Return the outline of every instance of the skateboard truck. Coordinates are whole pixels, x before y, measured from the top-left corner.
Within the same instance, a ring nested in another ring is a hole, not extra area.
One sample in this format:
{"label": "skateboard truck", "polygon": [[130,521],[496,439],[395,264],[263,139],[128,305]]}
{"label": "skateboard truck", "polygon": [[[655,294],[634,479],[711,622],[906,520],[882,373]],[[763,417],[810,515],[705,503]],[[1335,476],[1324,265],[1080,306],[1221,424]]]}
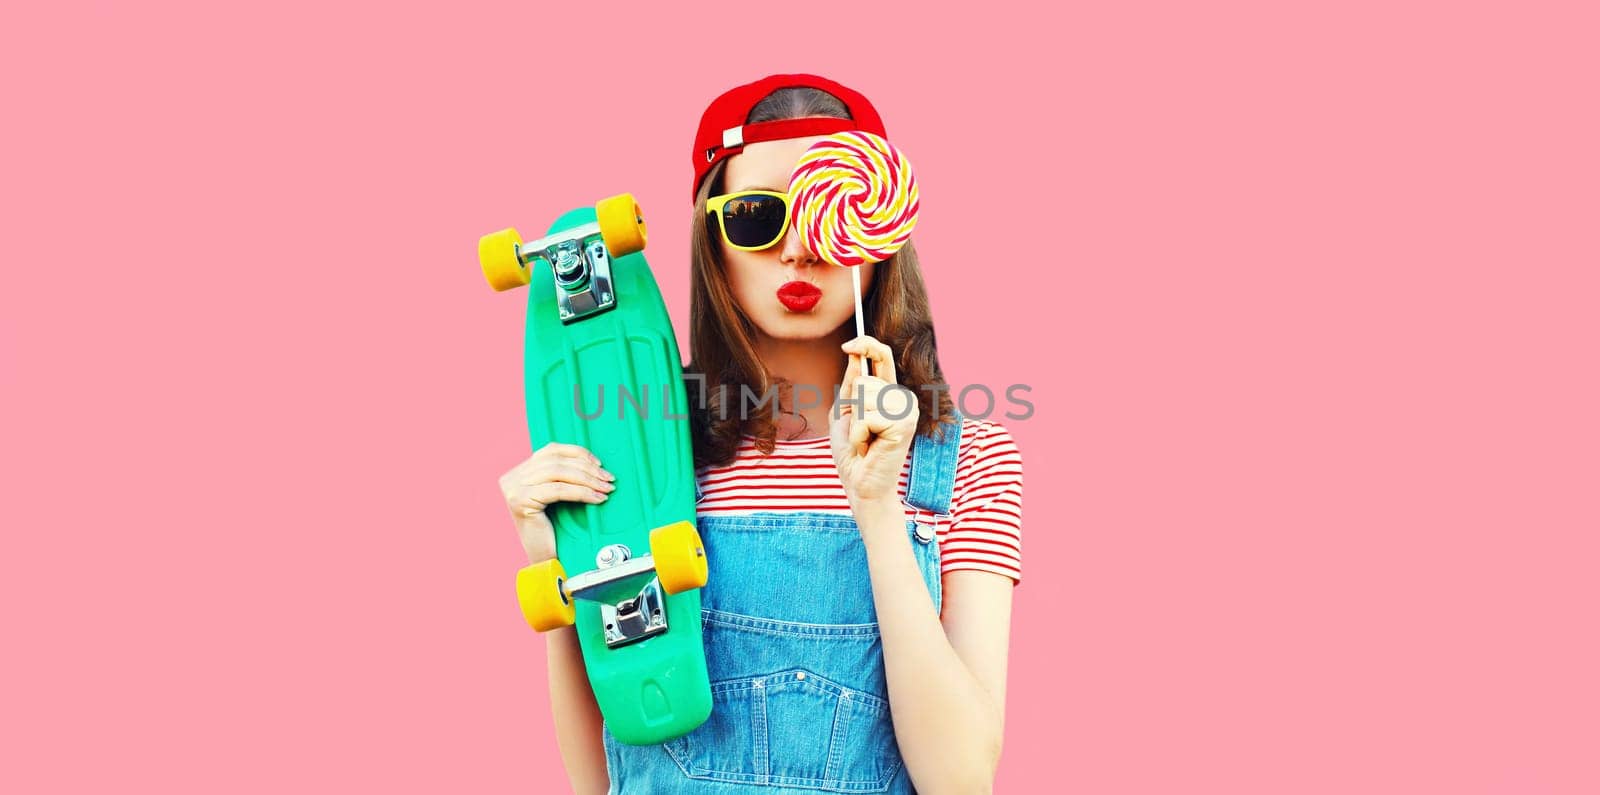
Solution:
{"label": "skateboard truck", "polygon": [[664,599],[658,579],[653,577],[635,598],[613,605],[601,603],[600,608],[607,646],[614,648],[643,639],[667,630],[668,626],[664,610]]}
{"label": "skateboard truck", "polygon": [[[517,595],[525,617],[537,632],[573,625],[577,600],[593,601],[600,608],[606,643],[612,647],[625,645],[667,630],[666,597],[704,586],[708,578],[707,553],[692,521],[683,520],[652,529],[649,534],[651,553],[636,558],[624,544],[611,544],[601,548],[596,557],[597,568],[567,578],[559,559],[553,558],[522,568],[517,575]],[[613,602],[617,589],[607,588],[604,597],[596,590],[652,571],[655,575],[633,595]]]}
{"label": "skateboard truck", "polygon": [[564,324],[610,308],[615,305],[610,259],[604,243],[597,237],[600,231],[598,222],[577,227],[547,238],[543,238],[518,246],[518,260],[528,265],[537,258],[543,258],[550,263],[554,274],[559,315]]}
{"label": "skateboard truck", "polygon": [[[658,577],[651,577],[635,596],[614,604],[607,601],[598,602],[607,647],[614,648],[643,639],[667,630],[668,626],[664,608],[665,601]],[[611,544],[601,549],[596,556],[597,569],[579,575],[568,582],[569,592],[576,598],[583,590],[655,570],[655,560],[649,555],[634,560],[627,545]]]}
{"label": "skateboard truck", "polygon": [[513,227],[480,237],[479,258],[485,276],[496,291],[529,284],[536,261],[542,260],[549,264],[555,283],[559,318],[566,324],[614,307],[616,302],[611,259],[639,252],[645,247],[646,229],[638,204],[629,193],[600,200],[595,206],[595,221],[574,226],[525,243]]}

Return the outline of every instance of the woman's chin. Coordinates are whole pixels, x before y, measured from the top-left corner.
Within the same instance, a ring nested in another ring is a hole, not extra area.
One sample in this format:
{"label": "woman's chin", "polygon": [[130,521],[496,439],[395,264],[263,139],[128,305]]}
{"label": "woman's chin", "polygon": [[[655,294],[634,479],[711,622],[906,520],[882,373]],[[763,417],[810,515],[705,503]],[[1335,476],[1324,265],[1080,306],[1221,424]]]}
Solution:
{"label": "woman's chin", "polygon": [[780,309],[777,313],[762,317],[758,325],[769,338],[792,341],[821,339],[830,335],[852,319],[847,317],[841,319],[834,313],[820,313],[817,308],[804,312],[796,312]]}

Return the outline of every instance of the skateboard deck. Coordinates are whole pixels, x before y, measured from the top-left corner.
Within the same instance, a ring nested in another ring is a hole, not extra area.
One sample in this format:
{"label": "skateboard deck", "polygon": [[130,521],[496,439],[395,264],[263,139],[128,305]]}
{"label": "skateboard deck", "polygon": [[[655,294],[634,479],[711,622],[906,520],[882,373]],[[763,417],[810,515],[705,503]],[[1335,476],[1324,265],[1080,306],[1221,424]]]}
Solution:
{"label": "skateboard deck", "polygon": [[527,422],[533,450],[553,441],[587,447],[615,477],[610,497],[600,505],[559,501],[546,510],[555,530],[557,560],[518,572],[518,595],[529,624],[542,631],[574,623],[591,686],[608,728],[620,742],[635,745],[660,743],[691,732],[709,717],[712,702],[702,639],[700,586],[707,575],[705,553],[695,529],[694,471],[685,392],[676,338],[658,287],[642,253],[645,227],[631,196],[623,195],[562,214],[541,240],[523,243],[508,229],[480,240],[480,259],[491,284],[500,290],[526,283],[528,294],[523,364]]}

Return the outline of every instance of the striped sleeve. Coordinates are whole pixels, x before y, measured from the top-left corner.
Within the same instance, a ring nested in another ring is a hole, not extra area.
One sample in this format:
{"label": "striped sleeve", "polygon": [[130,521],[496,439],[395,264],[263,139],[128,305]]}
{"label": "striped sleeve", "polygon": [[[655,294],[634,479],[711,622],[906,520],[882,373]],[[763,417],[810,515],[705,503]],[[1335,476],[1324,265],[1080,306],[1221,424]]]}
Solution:
{"label": "striped sleeve", "polygon": [[1000,574],[1020,583],[1022,479],[1022,463],[1020,451],[1008,430],[995,422],[970,420],[964,428],[956,470],[949,529],[941,543],[942,575],[957,570],[977,570]]}

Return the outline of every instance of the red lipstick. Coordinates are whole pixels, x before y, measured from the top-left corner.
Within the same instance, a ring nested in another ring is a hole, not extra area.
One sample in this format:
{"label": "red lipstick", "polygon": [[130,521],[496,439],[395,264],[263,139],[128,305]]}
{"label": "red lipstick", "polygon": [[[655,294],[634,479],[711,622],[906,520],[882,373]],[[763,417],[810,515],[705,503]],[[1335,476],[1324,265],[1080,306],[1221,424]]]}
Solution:
{"label": "red lipstick", "polygon": [[788,310],[795,312],[806,312],[813,308],[818,302],[822,295],[821,290],[812,284],[801,281],[793,281],[783,284],[777,291],[777,298]]}

